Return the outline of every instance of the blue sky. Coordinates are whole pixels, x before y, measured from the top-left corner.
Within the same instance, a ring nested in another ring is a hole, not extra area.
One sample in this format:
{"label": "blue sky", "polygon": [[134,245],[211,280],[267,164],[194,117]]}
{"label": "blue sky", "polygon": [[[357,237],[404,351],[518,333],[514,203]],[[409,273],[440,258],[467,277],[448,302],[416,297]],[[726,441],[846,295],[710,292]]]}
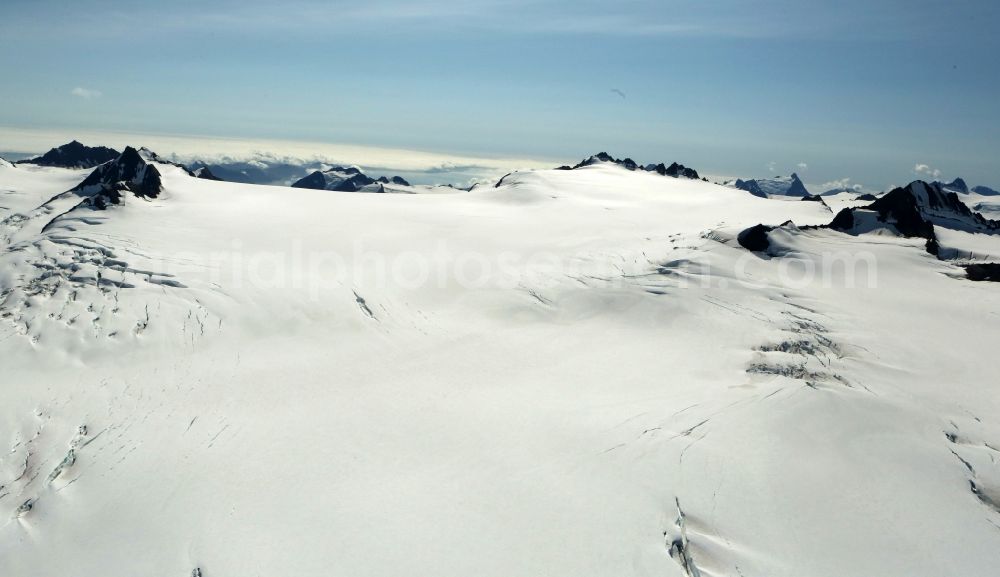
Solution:
{"label": "blue sky", "polygon": [[[755,176],[798,171],[807,182],[819,184],[844,179],[877,190],[938,171],[941,178],[963,176],[974,183],[1000,186],[1000,98],[1000,2],[981,0],[962,2],[927,1],[691,0],[560,1],[520,0],[320,2],[310,0],[197,2],[4,0],[0,29],[0,127],[23,129],[98,130],[316,141],[503,157],[574,160],[603,149],[641,162],[678,160],[709,174]],[[0,149],[17,150],[16,142],[6,141],[0,128]]]}

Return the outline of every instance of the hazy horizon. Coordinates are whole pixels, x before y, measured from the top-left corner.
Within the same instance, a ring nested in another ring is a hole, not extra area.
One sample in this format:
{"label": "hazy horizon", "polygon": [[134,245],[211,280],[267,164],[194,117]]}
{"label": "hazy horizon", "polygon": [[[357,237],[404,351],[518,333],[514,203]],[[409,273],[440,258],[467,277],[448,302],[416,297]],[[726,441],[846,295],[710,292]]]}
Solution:
{"label": "hazy horizon", "polygon": [[362,4],[300,0],[279,4],[261,1],[204,4],[183,0],[171,4],[85,0],[71,4],[12,0],[0,25],[0,61],[9,79],[0,99],[1,148],[16,151],[10,131],[108,132],[312,143],[433,152],[471,157],[572,161],[602,150],[644,162],[678,161],[709,174],[758,177],[799,172],[805,181],[818,184],[853,183],[875,191],[918,178],[963,178],[978,184],[1000,186],[997,93],[1000,83],[995,55],[1000,44],[991,30],[1000,8],[983,0],[957,5],[929,0],[880,3],[770,0],[750,6],[734,0],[710,2],[633,0],[611,5],[589,1],[381,1]]}

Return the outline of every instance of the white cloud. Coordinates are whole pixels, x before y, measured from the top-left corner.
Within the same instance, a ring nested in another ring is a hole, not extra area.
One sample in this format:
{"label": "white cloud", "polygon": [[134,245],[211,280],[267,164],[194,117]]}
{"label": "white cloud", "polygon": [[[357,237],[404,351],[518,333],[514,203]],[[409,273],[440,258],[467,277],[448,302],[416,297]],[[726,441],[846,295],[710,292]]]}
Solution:
{"label": "white cloud", "polygon": [[917,163],[914,167],[914,173],[919,176],[930,177],[936,179],[940,178],[942,174],[940,170],[923,163]]}
{"label": "white cloud", "polygon": [[463,171],[486,175],[502,174],[518,169],[551,168],[569,162],[566,158],[557,159],[461,155],[383,147],[305,141],[261,140],[196,136],[126,133],[122,132],[50,130],[11,128],[0,126],[0,139],[10,148],[32,152],[41,152],[74,139],[120,149],[127,145],[136,147],[145,146],[166,158],[182,162],[200,160],[211,163],[220,162],[261,162],[265,164],[285,162],[296,164],[323,163],[341,166],[360,165],[372,171],[441,172]]}
{"label": "white cloud", "polygon": [[71,90],[70,94],[87,100],[99,98],[103,95],[100,91],[92,89],[81,87],[76,87]]}
{"label": "white cloud", "polygon": [[800,171],[804,171],[808,170],[808,164],[804,162],[801,162],[797,164],[797,166]]}
{"label": "white cloud", "polygon": [[847,177],[836,180],[833,180],[822,184],[818,187],[820,191],[839,190],[850,190],[856,192],[861,192],[865,189],[861,184],[855,183],[851,183],[851,178]]}
{"label": "white cloud", "polygon": [[774,174],[776,170],[776,161],[769,161],[766,166],[769,174]]}

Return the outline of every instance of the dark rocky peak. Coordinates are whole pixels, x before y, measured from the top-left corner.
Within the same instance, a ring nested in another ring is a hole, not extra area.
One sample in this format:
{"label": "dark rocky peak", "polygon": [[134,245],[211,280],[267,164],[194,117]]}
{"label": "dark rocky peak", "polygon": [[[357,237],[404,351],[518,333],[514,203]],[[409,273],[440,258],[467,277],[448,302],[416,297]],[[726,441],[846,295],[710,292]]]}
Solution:
{"label": "dark rocky peak", "polygon": [[670,176],[676,178],[685,177],[683,178],[699,179],[700,177],[695,170],[675,162],[668,167],[663,163],[647,165],[644,169],[649,172],[653,172],[665,176]]}
{"label": "dark rocky peak", "polygon": [[201,179],[217,181],[221,181],[224,180],[214,175],[208,166],[203,166],[192,171],[191,171],[194,176]]}
{"label": "dark rocky peak", "polygon": [[55,167],[72,168],[92,168],[115,159],[120,155],[116,150],[105,147],[88,147],[75,140],[64,145],[51,149],[43,155],[35,158],[21,161],[21,163]]}
{"label": "dark rocky peak", "polygon": [[[855,235],[883,229],[891,230],[903,236],[926,239],[925,249],[930,253],[938,257],[940,250],[934,226],[988,234],[1000,234],[1000,222],[984,218],[981,214],[972,211],[959,199],[956,192],[947,190],[938,183],[930,184],[923,181],[915,181],[904,187],[894,189],[865,206],[845,208],[836,215],[829,225],[803,228],[827,228]],[[759,251],[761,246],[767,246],[767,234],[775,228],[761,224],[742,231],[738,237],[739,243],[749,250]]]}
{"label": "dark rocky peak", "polygon": [[356,167],[334,167],[323,171],[316,171],[293,183],[291,187],[348,192],[385,192],[385,185],[390,183],[400,186],[409,186],[408,182],[400,176],[374,178],[368,176]]}
{"label": "dark rocky peak", "polygon": [[791,180],[791,184],[786,194],[792,196],[799,196],[804,197],[810,195],[804,184],[796,173],[792,173],[790,177]]}
{"label": "dark rocky peak", "polygon": [[1000,191],[995,190],[985,186],[976,186],[971,189],[971,191],[977,194],[984,196],[996,196],[1000,195]]}
{"label": "dark rocky peak", "polygon": [[767,195],[760,186],[756,180],[746,180],[738,179],[732,184],[735,188],[746,191],[755,196],[763,198],[767,198]]}
{"label": "dark rocky peak", "polygon": [[[693,179],[699,179],[700,177],[696,170],[692,168],[686,167],[674,161],[666,170],[666,175],[678,178],[683,177]],[[662,163],[657,166],[663,166]]]}
{"label": "dark rocky peak", "polygon": [[837,215],[828,227],[855,234],[881,228],[890,228],[907,237],[918,237],[927,239],[927,251],[935,255],[939,253],[935,230],[935,226],[941,226],[945,228],[990,234],[1000,233],[1000,222],[990,220],[971,210],[961,201],[955,192],[946,190],[938,183],[931,184],[916,180],[905,187],[892,190],[865,207],[845,208]]}
{"label": "dark rocky peak", "polygon": [[390,178],[388,177],[382,176],[377,179],[377,182],[384,184],[394,184],[400,186],[411,186],[409,182],[399,176],[394,176]]}
{"label": "dark rocky peak", "polygon": [[860,210],[875,214],[876,222],[891,226],[904,236],[909,237],[921,237],[930,240],[935,238],[933,224],[924,217],[916,198],[909,190],[897,188],[865,207],[846,208],[839,212],[829,226],[834,229],[846,232],[868,232],[857,230],[862,223],[862,219],[857,217]]}
{"label": "dark rocky peak", "polygon": [[934,182],[933,185],[940,189],[967,194],[969,192],[969,188],[966,183],[962,178],[956,178],[950,183],[946,183]]}
{"label": "dark rocky peak", "polygon": [[674,162],[669,167],[662,163],[641,166],[630,158],[618,159],[605,152],[601,152],[591,156],[572,167],[566,166],[560,166],[556,170],[571,170],[602,163],[609,163],[616,164],[630,171],[640,170],[657,173],[664,176],[669,176],[677,178],[683,177],[686,178],[699,179],[700,177],[695,170]]}
{"label": "dark rocky peak", "polygon": [[995,233],[1000,231],[1000,222],[987,219],[977,212],[972,211],[959,197],[956,192],[943,188],[937,184],[928,184],[922,181],[914,181],[901,190],[912,196],[917,204],[923,216],[935,224],[948,228],[973,232]]}
{"label": "dark rocky peak", "polygon": [[124,151],[113,160],[96,167],[85,180],[72,190],[83,196],[87,196],[92,207],[103,210],[108,206],[120,203],[126,192],[130,192],[139,198],[157,198],[162,190],[162,179],[158,169],[133,147],[126,147]]}
{"label": "dark rocky peak", "polygon": [[621,165],[626,167],[631,166],[630,170],[636,170],[636,163],[630,159],[617,159],[606,152],[600,152],[597,154],[591,156],[570,168],[575,169],[602,163],[611,163]]}
{"label": "dark rocky peak", "polygon": [[810,194],[796,173],[794,173],[788,177],[777,177],[769,179],[751,179],[747,180],[739,179],[732,183],[735,188],[747,191],[756,196],[764,198],[772,196],[792,196],[801,198]]}
{"label": "dark rocky peak", "polygon": [[290,186],[297,188],[304,188],[322,190],[326,188],[326,180],[322,171],[315,171],[295,182]]}

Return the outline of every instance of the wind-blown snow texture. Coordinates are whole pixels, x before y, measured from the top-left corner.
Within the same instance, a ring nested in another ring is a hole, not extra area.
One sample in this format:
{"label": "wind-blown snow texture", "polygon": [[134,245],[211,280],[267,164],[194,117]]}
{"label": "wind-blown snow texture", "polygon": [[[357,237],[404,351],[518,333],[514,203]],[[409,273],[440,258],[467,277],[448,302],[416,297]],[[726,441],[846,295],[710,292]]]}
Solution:
{"label": "wind-blown snow texture", "polygon": [[[127,181],[77,187],[91,171],[21,165],[0,167],[0,576],[66,575],[559,576],[991,576],[1000,564],[1000,404],[994,359],[1000,336],[998,284],[965,280],[965,269],[925,252],[924,242],[879,226],[854,235],[823,228],[834,216],[822,203],[767,200],[737,189],[600,162],[572,169],[513,173],[496,185],[445,194],[382,195],[216,182],[141,153],[97,170]],[[955,249],[1000,254],[997,234],[951,229]],[[766,233],[771,255],[746,251],[735,237],[753,224],[795,222]],[[822,267],[829,257],[865,263],[858,271],[840,264],[810,281],[794,267]],[[89,200],[110,186],[121,197],[102,209]],[[154,196],[141,185],[154,168],[162,185]],[[479,283],[482,269],[506,271]],[[390,263],[390,274],[378,279],[379,262]]]}

